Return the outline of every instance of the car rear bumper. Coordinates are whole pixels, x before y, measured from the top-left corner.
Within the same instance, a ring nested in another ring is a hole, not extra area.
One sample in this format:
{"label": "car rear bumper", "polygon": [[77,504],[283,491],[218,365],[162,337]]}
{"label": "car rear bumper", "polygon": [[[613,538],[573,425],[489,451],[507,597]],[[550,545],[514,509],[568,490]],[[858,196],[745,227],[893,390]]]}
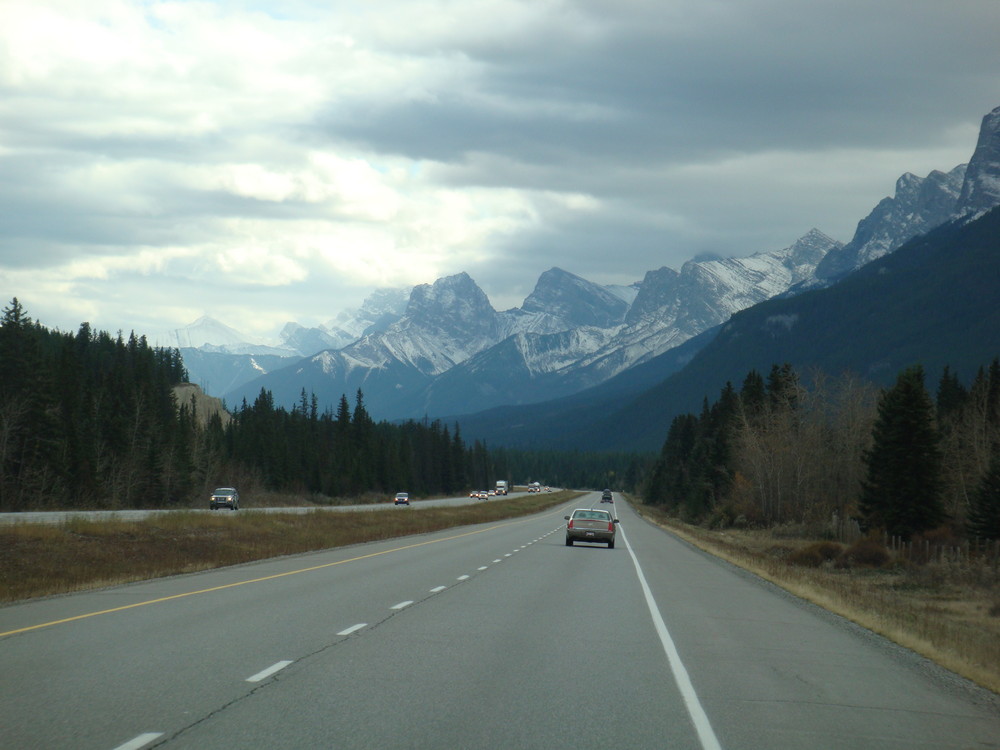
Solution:
{"label": "car rear bumper", "polygon": [[615,539],[615,533],[611,532],[591,529],[585,529],[575,530],[567,530],[567,540],[586,542],[606,543]]}

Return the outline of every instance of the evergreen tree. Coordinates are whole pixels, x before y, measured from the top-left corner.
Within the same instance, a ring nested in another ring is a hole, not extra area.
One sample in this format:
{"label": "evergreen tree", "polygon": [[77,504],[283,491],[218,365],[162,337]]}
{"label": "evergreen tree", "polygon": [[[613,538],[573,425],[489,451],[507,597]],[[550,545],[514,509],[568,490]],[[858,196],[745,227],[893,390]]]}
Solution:
{"label": "evergreen tree", "polygon": [[761,414],[765,406],[767,395],[764,380],[758,371],[752,369],[745,378],[740,391],[740,402],[745,413],[752,418]]}
{"label": "evergreen tree", "polygon": [[798,388],[798,377],[789,363],[785,363],[781,366],[773,365],[767,381],[767,390],[769,402],[772,408],[784,410],[796,408],[799,395]]}
{"label": "evergreen tree", "polygon": [[959,380],[957,375],[946,365],[938,386],[936,397],[937,414],[940,421],[949,417],[960,409],[967,399],[968,393]]}
{"label": "evergreen tree", "polygon": [[972,497],[967,522],[967,528],[970,535],[993,540],[1000,540],[1000,451],[995,451],[992,455],[988,471],[983,477]]}
{"label": "evergreen tree", "polygon": [[868,476],[863,484],[860,509],[866,528],[883,529],[888,533],[906,538],[939,525],[946,519],[941,500],[941,458],[934,418],[934,406],[924,386],[924,373],[920,365],[903,370],[892,388],[884,393],[879,401],[871,448],[863,454]]}

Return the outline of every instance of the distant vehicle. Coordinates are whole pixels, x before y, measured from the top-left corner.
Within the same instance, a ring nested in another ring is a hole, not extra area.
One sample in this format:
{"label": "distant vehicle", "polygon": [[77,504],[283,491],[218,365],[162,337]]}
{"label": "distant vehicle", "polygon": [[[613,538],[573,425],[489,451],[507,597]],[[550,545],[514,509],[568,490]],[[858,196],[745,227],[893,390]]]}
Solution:
{"label": "distant vehicle", "polygon": [[408,493],[404,492],[400,492],[395,495],[394,505],[410,505]]}
{"label": "distant vehicle", "polygon": [[575,509],[571,515],[563,517],[567,520],[566,537],[565,546],[573,546],[575,541],[606,543],[609,549],[613,549],[615,545],[616,525],[619,521],[608,510],[594,509]]}
{"label": "distant vehicle", "polygon": [[210,509],[214,510],[218,508],[228,508],[234,511],[239,509],[239,495],[236,489],[231,487],[222,487],[214,489],[210,499]]}
{"label": "distant vehicle", "polygon": [[528,492],[536,493],[541,492],[541,488],[540,483],[536,482],[528,484]]}
{"label": "distant vehicle", "polygon": [[609,502],[613,502],[613,492],[609,489],[605,489],[602,494],[602,498],[601,503]]}
{"label": "distant vehicle", "polygon": [[484,500],[488,499],[489,496],[487,491],[485,490],[479,490],[478,495],[479,499],[483,499]]}
{"label": "distant vehicle", "polygon": [[501,495],[506,496],[508,493],[508,482],[505,480],[498,480],[496,484],[495,495]]}

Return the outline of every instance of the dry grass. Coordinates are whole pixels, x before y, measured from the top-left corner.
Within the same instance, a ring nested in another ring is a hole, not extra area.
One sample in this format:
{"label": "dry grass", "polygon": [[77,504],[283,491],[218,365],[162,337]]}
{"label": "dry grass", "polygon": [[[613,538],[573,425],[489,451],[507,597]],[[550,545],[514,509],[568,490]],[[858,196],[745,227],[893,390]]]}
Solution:
{"label": "dry grass", "polygon": [[22,524],[0,527],[0,602],[8,602],[208,569],[273,557],[440,530],[456,526],[496,521],[535,513],[574,498],[580,493],[566,491],[486,503],[440,508],[403,508],[380,511],[315,511],[303,514],[264,513],[242,510],[237,513],[198,513],[178,511],[141,521],[95,521],[75,520],[60,524]]}
{"label": "dry grass", "polygon": [[[995,571],[973,563],[912,565],[896,561],[888,551],[848,547],[830,542],[782,537],[769,530],[711,530],[687,525],[649,506],[633,506],[648,519],[702,549],[754,573],[800,597],[817,604],[913,650],[992,691],[1000,693],[1000,582]],[[884,565],[873,564],[884,553]]]}

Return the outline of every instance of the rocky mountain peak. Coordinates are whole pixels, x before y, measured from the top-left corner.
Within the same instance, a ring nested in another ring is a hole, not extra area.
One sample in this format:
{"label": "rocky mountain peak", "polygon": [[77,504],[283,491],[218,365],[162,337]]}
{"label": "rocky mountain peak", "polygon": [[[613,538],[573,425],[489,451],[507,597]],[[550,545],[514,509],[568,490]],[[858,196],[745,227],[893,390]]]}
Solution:
{"label": "rocky mountain peak", "polygon": [[984,116],[976,148],[967,168],[963,185],[957,204],[956,211],[963,214],[970,213],[981,213],[1000,204],[1000,106]]}
{"label": "rocky mountain peak", "polygon": [[671,268],[665,266],[655,270],[647,271],[640,285],[638,293],[629,310],[626,320],[626,325],[635,325],[645,319],[656,316],[662,309],[676,301],[677,295],[677,284],[680,274]]}
{"label": "rocky mountain peak", "polygon": [[494,336],[497,328],[497,314],[485,293],[467,273],[463,272],[455,275],[441,278],[430,284],[422,284],[414,287],[403,319],[408,325],[433,330],[460,332],[462,339],[480,336]]}
{"label": "rocky mountain peak", "polygon": [[465,271],[454,275],[437,279],[433,284],[421,284],[413,288],[405,314],[411,318],[431,309],[450,312],[471,309],[493,309],[486,295],[471,277]]}
{"label": "rocky mountain peak", "polygon": [[895,250],[911,238],[927,232],[954,216],[966,171],[966,165],[962,164],[947,173],[935,170],[922,178],[907,172],[897,180],[895,195],[883,199],[858,225],[854,236],[850,242],[826,256],[816,269],[817,278],[831,281]]}
{"label": "rocky mountain peak", "polygon": [[569,328],[583,326],[610,327],[622,322],[629,306],[622,298],[603,287],[557,267],[553,267],[541,274],[532,293],[525,300],[521,309],[526,314],[544,314],[560,323],[554,328]]}

